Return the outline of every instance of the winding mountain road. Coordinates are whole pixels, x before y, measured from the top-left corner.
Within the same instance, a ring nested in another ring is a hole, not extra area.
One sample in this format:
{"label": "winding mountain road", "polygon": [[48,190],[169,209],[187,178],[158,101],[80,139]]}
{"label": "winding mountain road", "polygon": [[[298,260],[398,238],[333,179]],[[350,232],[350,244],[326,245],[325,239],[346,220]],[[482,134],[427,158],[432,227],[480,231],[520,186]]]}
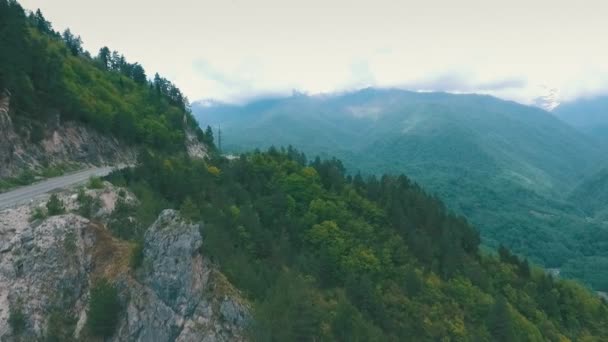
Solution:
{"label": "winding mountain road", "polygon": [[18,188],[5,193],[0,193],[0,210],[21,204],[26,203],[37,196],[54,190],[85,182],[91,177],[94,176],[100,177],[108,175],[115,167],[111,167],[96,167],[41,181],[31,185]]}

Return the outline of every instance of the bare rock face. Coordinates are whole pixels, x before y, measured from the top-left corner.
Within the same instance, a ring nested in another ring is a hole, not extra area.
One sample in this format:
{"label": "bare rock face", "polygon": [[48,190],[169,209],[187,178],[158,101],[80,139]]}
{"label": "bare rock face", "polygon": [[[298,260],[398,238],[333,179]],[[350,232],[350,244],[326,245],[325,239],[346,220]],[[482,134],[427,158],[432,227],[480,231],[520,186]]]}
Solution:
{"label": "bare rock face", "polygon": [[85,165],[97,165],[130,164],[136,159],[136,153],[134,148],[126,146],[113,137],[105,135],[82,125],[72,122],[60,123],[53,125],[48,125],[42,132],[42,140],[34,143],[30,137],[32,132],[23,128],[18,132],[9,115],[10,103],[10,95],[0,93],[0,178],[17,176],[21,172],[30,169],[38,169],[45,165],[52,165],[64,163],[79,163]]}
{"label": "bare rock face", "polygon": [[[70,213],[30,222],[29,218],[34,207],[42,205],[40,201],[27,206],[0,211],[0,336],[0,341],[45,340],[49,335],[53,317],[61,317],[68,334],[78,339],[87,339],[86,324],[90,287],[99,278],[108,279],[117,286],[123,309],[116,331],[109,341],[244,341],[243,331],[249,320],[249,306],[227,280],[200,252],[202,241],[200,226],[186,221],[175,210],[164,210],[145,234],[142,265],[136,272],[128,265],[133,248],[131,243],[114,238],[102,224]],[[87,191],[89,195],[109,198],[103,206],[104,216],[112,212],[112,203],[119,190],[106,183],[105,189]],[[74,195],[62,192],[61,197],[67,210],[75,210]],[[10,322],[9,316],[16,311],[22,316],[22,323],[18,332]],[[122,195],[131,198],[131,194]]]}
{"label": "bare rock face", "polygon": [[9,311],[20,312],[26,319],[21,337],[34,340],[40,338],[46,330],[48,316],[54,312],[62,312],[67,307],[75,311],[83,310],[85,304],[91,260],[86,254],[86,249],[93,241],[87,230],[88,220],[72,214],[51,217],[40,223],[31,224],[12,238],[7,249],[0,257],[0,311],[0,336],[6,338],[12,334],[7,323]]}
{"label": "bare rock face", "polygon": [[190,130],[186,130],[186,147],[188,155],[193,158],[203,159],[208,156],[208,151],[206,146],[199,141],[194,133]]}
{"label": "bare rock face", "polygon": [[242,331],[248,320],[248,307],[238,297],[238,293],[230,285],[199,253],[202,242],[199,226],[187,223],[173,210],[165,210],[145,234],[143,270],[136,285],[130,287],[130,300],[127,310],[127,318],[119,329],[115,341],[243,341]]}

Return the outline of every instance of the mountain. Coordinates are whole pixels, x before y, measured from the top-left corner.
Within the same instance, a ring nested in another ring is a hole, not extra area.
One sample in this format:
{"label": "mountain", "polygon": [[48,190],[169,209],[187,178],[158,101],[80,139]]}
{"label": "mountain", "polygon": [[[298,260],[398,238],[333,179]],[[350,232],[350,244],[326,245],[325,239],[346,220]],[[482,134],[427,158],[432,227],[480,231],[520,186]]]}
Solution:
{"label": "mountain", "polygon": [[[358,92],[332,96],[301,96],[259,100],[243,106],[228,105],[192,106],[201,125],[221,126],[226,150],[238,150],[245,146],[262,147],[288,145],[301,146],[305,152],[331,154],[338,150],[344,153],[370,154],[370,159],[379,158],[386,159],[384,153],[395,155],[407,155],[406,172],[415,174],[429,171],[420,169],[432,165],[460,166],[474,172],[499,171],[498,177],[510,178],[514,181],[540,191],[555,189],[572,180],[587,174],[594,169],[599,150],[591,140],[555,119],[544,111],[487,96],[473,95],[455,95],[439,93],[417,93],[398,90],[366,89]],[[380,164],[386,161],[362,161],[369,164]],[[430,146],[428,144],[442,144],[446,146]],[[361,168],[369,172],[368,164]],[[384,164],[383,169],[392,167]],[[397,158],[389,163],[399,162]]]}
{"label": "mountain", "polygon": [[[403,175],[386,175],[366,179],[346,176],[339,160],[316,160],[308,164],[305,155],[292,148],[248,153],[236,159],[213,157],[208,163],[176,157],[148,156],[136,167],[110,179],[141,192],[147,186],[157,199],[179,207],[182,215],[195,221],[202,220],[203,247],[200,251],[218,265],[229,281],[242,291],[253,305],[253,322],[249,327],[250,339],[256,341],[400,341],[414,339],[418,341],[456,340],[495,341],[525,341],[606,339],[608,304],[573,281],[558,280],[502,247],[498,249],[498,255],[479,251],[479,233],[462,217],[450,213],[442,202]],[[124,225],[125,231],[137,231],[135,224]]]}
{"label": "mountain", "polygon": [[16,1],[1,0],[0,5],[0,114],[0,134],[5,138],[0,141],[0,178],[11,178],[7,183],[30,179],[32,175],[41,176],[50,168],[61,169],[64,164],[112,164],[134,162],[135,151],[142,148],[179,153],[207,152],[197,146],[205,137],[190,113],[187,101],[179,89],[169,81],[157,74],[150,81],[140,63],[129,63],[123,55],[104,46],[95,57],[82,48],[82,40],[68,29],[62,34],[56,32],[40,11],[27,14]]}
{"label": "mountain", "polygon": [[552,111],[560,105],[559,92],[558,88],[552,88],[544,87],[546,93],[534,99],[533,104],[538,107],[548,111]]}
{"label": "mountain", "polygon": [[[99,189],[65,190],[54,195],[67,212],[41,215],[30,221],[30,214],[45,208],[45,197],[11,210],[0,212],[0,232],[2,236],[0,260],[0,338],[4,341],[91,341],[99,340],[112,341],[199,341],[207,339],[218,341],[244,341],[245,326],[250,316],[248,303],[209,259],[196,251],[203,245],[199,226],[186,220],[173,210],[164,210],[149,224],[139,244],[113,236],[107,226],[116,227],[119,216],[129,214],[119,209],[145,199],[136,197],[129,191],[104,182]],[[137,255],[146,267],[137,269],[132,255]]]}
{"label": "mountain", "polygon": [[563,103],[556,108],[553,112],[560,119],[587,134],[602,143],[604,147],[608,147],[608,96],[596,96],[598,97],[583,98],[568,102]]}
{"label": "mountain", "polygon": [[589,237],[576,232],[584,225],[590,233],[598,230],[586,221],[578,209],[567,201],[567,195],[581,179],[597,171],[603,155],[593,139],[565,124],[544,110],[486,96],[437,93],[419,93],[393,89],[376,89],[370,88],[355,92],[331,95],[260,99],[246,105],[223,105],[201,106],[193,103],[193,111],[202,125],[221,126],[222,147],[225,151],[236,152],[272,146],[296,146],[310,156],[338,156],[352,173],[374,174],[403,172],[446,201],[450,208],[468,217],[481,231],[485,243],[495,247],[502,243],[546,266],[558,267],[571,258],[576,257]]}
{"label": "mountain", "polygon": [[605,220],[608,225],[608,169],[604,169],[599,172],[586,179],[578,185],[570,195],[570,199],[589,216],[604,220]]}
{"label": "mountain", "polygon": [[[80,48],[80,39],[67,30],[61,38],[38,11],[28,16],[14,0],[0,0],[0,60],[9,64],[0,63],[0,135],[0,153],[6,173],[33,170],[64,161],[114,163],[122,151],[137,155],[125,157],[133,164],[115,171],[103,180],[91,179],[88,184],[43,195],[16,207],[0,211],[0,341],[308,341],[524,341],[606,340],[608,336],[608,303],[578,283],[558,279],[502,246],[494,254],[480,248],[480,233],[465,218],[447,209],[443,202],[404,175],[349,176],[339,159],[307,161],[304,154],[293,148],[246,153],[237,158],[223,158],[213,146],[213,131],[202,132],[197,126],[179,89],[158,75],[148,81],[142,68],[103,48],[95,58]],[[486,168],[490,154],[481,147],[469,152],[484,136],[490,147],[504,147],[503,160],[510,150],[479,130],[463,131],[466,126],[452,124],[450,105],[430,105],[412,95],[413,109],[436,112],[426,124],[426,114],[409,121],[406,132],[421,136],[419,142],[427,145],[430,136],[446,137],[455,149],[440,153],[438,160],[446,165],[460,161],[451,151],[475,162],[475,153],[487,153],[474,164],[485,172],[507,167],[498,161]],[[315,123],[329,125],[362,150],[371,149],[352,128],[363,129],[382,118],[379,111],[364,106],[377,95],[372,91],[354,107],[348,98],[333,106],[336,110],[348,105],[349,113],[362,121],[349,125],[344,117],[315,116]],[[544,171],[548,180],[527,193],[549,191],[579,172],[574,168]],[[297,106],[314,113],[321,107],[300,95]],[[400,119],[376,127],[389,135]],[[280,100],[259,101],[259,108],[271,109]],[[490,98],[470,97],[462,101],[481,101],[483,109]],[[581,153],[582,144],[564,149],[569,153]],[[559,125],[550,127],[566,136],[571,132]],[[526,121],[545,112],[522,113]],[[549,157],[545,162],[555,166],[567,166]],[[523,160],[539,158],[532,150]],[[443,99],[445,94],[430,94],[432,99]],[[588,156],[579,154],[577,161],[583,164]],[[381,148],[390,140],[375,139]],[[323,139],[339,136],[328,132]],[[521,162],[514,164],[525,174]]]}

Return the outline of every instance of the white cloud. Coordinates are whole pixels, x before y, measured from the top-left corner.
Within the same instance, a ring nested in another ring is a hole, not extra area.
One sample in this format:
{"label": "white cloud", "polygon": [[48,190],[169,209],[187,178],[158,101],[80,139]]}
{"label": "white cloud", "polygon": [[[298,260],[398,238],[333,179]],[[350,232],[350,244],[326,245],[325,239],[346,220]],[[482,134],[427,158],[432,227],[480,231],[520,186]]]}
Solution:
{"label": "white cloud", "polygon": [[528,103],[543,93],[542,85],[558,88],[565,99],[606,91],[608,87],[608,44],[603,44],[608,33],[608,1],[589,0],[582,4],[567,0],[515,0],[504,2],[474,0],[450,1],[401,1],[381,0],[371,1],[335,0],[330,2],[318,0],[300,1],[270,0],[251,1],[239,0],[226,1],[206,0],[142,1],[20,0],[27,9],[40,8],[59,30],[69,26],[84,38],[85,46],[94,53],[103,45],[121,51],[132,61],[140,61],[150,73],[157,71],[174,81],[191,99],[212,98],[223,100],[242,99],[262,93],[284,93],[296,89],[310,93],[329,92],[366,86],[387,86],[426,87],[442,90],[488,93]]}

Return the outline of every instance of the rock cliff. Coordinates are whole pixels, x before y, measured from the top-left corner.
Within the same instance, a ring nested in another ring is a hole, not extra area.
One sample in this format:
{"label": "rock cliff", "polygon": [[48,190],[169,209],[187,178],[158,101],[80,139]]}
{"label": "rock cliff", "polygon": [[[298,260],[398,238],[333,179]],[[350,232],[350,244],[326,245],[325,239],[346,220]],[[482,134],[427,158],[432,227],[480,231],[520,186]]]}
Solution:
{"label": "rock cliff", "polygon": [[[9,115],[10,103],[10,95],[0,93],[0,178],[13,177],[26,170],[39,169],[44,165],[52,165],[66,163],[79,163],[85,165],[91,164],[96,165],[113,165],[122,163],[127,164],[131,163],[136,159],[135,149],[126,146],[114,138],[100,133],[82,125],[71,122],[59,122],[49,123],[37,133],[33,127],[24,124],[17,128]],[[33,137],[34,133],[40,137]]]}
{"label": "rock cliff", "polygon": [[[175,210],[164,210],[146,232],[143,244],[143,262],[135,271],[129,263],[135,246],[131,243],[117,239],[104,227],[104,221],[115,206],[119,190],[106,183],[106,189],[86,190],[89,195],[99,198],[100,209],[91,221],[72,212],[29,222],[35,208],[45,204],[46,198],[37,199],[29,205],[0,212],[0,341],[43,340],[54,334],[76,340],[90,340],[91,336],[86,325],[91,286],[101,279],[107,279],[115,285],[119,292],[121,311],[117,327],[109,341],[244,341],[243,331],[249,319],[249,306],[239,293],[213,265],[200,252],[203,242],[199,225],[186,222]],[[74,192],[66,191],[59,194],[68,211],[77,209]],[[132,194],[126,194],[127,199],[135,200]]]}

